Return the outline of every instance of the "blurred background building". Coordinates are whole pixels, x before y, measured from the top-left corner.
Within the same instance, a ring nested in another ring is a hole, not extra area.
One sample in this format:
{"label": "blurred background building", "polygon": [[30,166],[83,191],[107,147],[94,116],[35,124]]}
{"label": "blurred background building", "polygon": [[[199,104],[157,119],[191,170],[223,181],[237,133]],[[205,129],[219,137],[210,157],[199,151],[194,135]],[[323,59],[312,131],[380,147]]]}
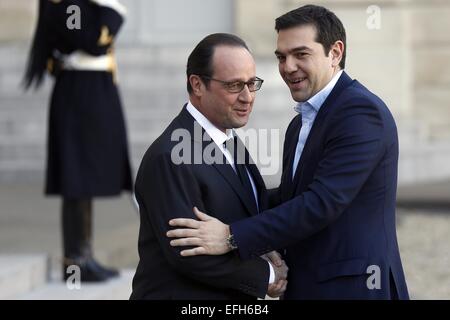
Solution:
{"label": "blurred background building", "polygon": [[[399,210],[399,236],[407,279],[414,298],[450,298],[449,247],[450,220],[445,213],[450,204],[450,35],[450,0],[322,0],[313,3],[328,7],[340,17],[348,31],[347,72],[383,99],[390,108],[397,122],[400,142],[399,199],[408,209]],[[135,173],[146,149],[178,112],[187,99],[185,73],[185,66],[188,55],[196,43],[210,32],[235,32],[247,41],[257,60],[257,75],[265,80],[263,88],[258,93],[249,127],[280,130],[280,140],[294,112],[289,92],[279,76],[274,52],[276,45],[274,18],[309,1],[284,0],[120,0],[128,9],[128,18],[116,45],[119,70],[119,81],[127,123],[133,163]],[[45,165],[45,149],[49,95],[52,82],[47,80],[43,89],[36,93],[22,91],[20,85],[30,41],[36,22],[37,0],[0,0],[0,252],[8,253],[45,252],[56,260],[59,254],[58,213],[59,202],[55,199],[45,199],[42,194]],[[127,197],[112,203],[100,202],[99,228],[103,228],[96,245],[106,261],[110,260],[119,266],[133,268],[137,260],[136,246],[138,219]],[[280,167],[276,174],[265,176],[270,186],[276,185],[279,179]],[[277,149],[274,158],[280,157],[281,149]]]}

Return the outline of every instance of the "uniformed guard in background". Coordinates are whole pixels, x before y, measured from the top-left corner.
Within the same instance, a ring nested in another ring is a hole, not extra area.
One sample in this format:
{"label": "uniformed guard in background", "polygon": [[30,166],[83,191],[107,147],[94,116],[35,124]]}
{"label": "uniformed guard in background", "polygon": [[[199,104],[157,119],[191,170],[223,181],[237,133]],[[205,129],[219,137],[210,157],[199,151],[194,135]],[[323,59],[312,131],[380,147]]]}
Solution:
{"label": "uniformed guard in background", "polygon": [[119,275],[117,270],[102,266],[93,258],[92,247],[92,201],[94,197],[119,195],[122,190],[131,190],[132,182],[124,118],[116,81],[116,67],[113,49],[114,40],[124,20],[125,8],[116,0],[40,0],[38,22],[30,52],[24,79],[25,88],[40,86],[47,71],[54,76],[55,81],[50,104],[47,155],[46,195],[62,195],[62,229],[64,248],[63,277],[67,279],[70,275],[66,268],[71,265],[79,265],[81,272],[81,282],[100,282]]}

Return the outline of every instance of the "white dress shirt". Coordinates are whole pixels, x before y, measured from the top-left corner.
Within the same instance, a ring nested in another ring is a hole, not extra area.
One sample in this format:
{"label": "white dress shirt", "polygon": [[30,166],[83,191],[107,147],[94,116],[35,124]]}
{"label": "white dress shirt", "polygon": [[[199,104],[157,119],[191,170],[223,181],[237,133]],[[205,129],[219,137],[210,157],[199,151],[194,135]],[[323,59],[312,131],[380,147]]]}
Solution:
{"label": "white dress shirt", "polygon": [[343,72],[341,69],[322,90],[317,93],[312,97],[308,100],[304,102],[299,102],[294,108],[295,111],[301,114],[302,120],[302,125],[299,134],[294,158],[292,174],[292,179],[294,179],[295,173],[304,147],[316,117],[321,107],[335,86]]}

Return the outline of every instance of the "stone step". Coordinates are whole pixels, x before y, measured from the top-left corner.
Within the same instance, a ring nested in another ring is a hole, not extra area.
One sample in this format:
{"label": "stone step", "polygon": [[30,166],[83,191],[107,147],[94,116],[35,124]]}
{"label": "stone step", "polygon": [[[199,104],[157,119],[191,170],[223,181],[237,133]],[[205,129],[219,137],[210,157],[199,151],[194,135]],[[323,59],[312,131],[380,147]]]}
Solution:
{"label": "stone step", "polygon": [[94,284],[81,284],[79,289],[74,288],[70,289],[64,282],[55,280],[46,284],[27,293],[21,295],[17,295],[14,299],[21,300],[128,300],[132,291],[132,279],[134,275],[134,270],[121,270],[121,274],[119,278],[112,279],[104,283]]}
{"label": "stone step", "polygon": [[48,256],[44,254],[35,254],[31,255],[0,255],[0,300],[5,299],[13,299],[18,296],[22,295],[31,290],[35,289],[44,285],[47,281],[49,273]]}

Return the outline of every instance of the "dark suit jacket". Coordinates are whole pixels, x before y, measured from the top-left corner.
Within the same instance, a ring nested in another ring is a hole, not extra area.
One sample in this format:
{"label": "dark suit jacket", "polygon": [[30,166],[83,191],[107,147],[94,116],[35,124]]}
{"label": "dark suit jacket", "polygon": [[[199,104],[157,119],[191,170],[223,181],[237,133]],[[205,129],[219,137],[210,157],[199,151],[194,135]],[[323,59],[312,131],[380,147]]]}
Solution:
{"label": "dark suit jacket", "polygon": [[[194,137],[194,119],[184,107],[180,114],[176,117],[160,137],[150,146],[143,159],[138,173],[135,187],[136,197],[139,204],[141,220],[138,245],[140,260],[133,282],[133,291],[131,299],[255,299],[266,295],[269,277],[269,267],[266,261],[258,257],[243,262],[235,252],[220,256],[181,257],[179,253],[181,249],[171,247],[165,233],[169,230],[168,220],[178,217],[195,218],[192,209],[195,205],[202,211],[213,215],[224,222],[229,223],[257,214],[256,204],[252,195],[246,194],[244,189],[232,167],[225,162],[223,154],[211,140],[202,142],[202,137]],[[187,157],[189,161],[201,160],[202,152],[219,156],[223,164],[191,163],[175,164],[171,157],[172,151]],[[267,207],[265,185],[255,165],[249,165],[249,170],[257,187],[260,200],[260,208]],[[181,141],[188,147],[184,154],[180,153]],[[205,131],[195,122],[196,130],[201,134]],[[185,140],[180,140],[181,135]]]}
{"label": "dark suit jacket", "polygon": [[[384,103],[358,82],[343,73],[336,85],[319,111],[305,145],[295,176],[292,182],[292,165],[301,123],[300,115],[294,118],[287,129],[284,146],[282,179],[279,191],[280,205],[251,219],[247,219],[231,224],[231,229],[238,244],[241,257],[246,258],[276,249],[286,248],[286,261],[289,269],[286,299],[388,299],[395,298],[408,299],[408,294],[396,239],[395,212],[397,180],[398,146],[397,130],[393,117]],[[373,271],[378,267],[380,272]]]}

